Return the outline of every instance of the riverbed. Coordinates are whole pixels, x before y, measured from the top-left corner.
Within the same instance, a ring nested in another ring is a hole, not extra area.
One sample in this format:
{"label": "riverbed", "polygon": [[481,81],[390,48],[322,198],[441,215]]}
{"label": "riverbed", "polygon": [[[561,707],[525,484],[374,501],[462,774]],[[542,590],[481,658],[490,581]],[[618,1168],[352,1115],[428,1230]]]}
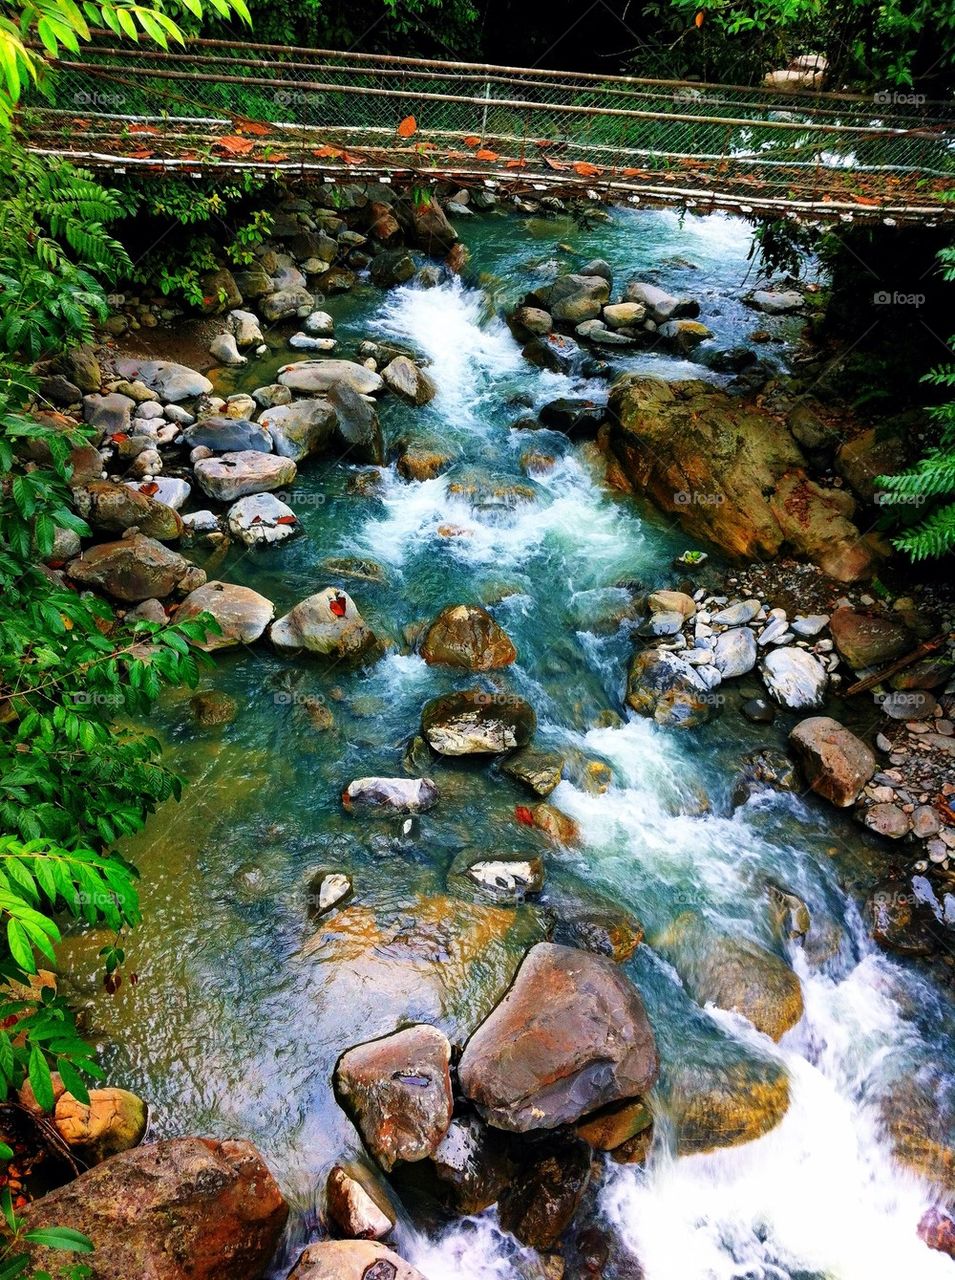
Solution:
{"label": "riverbed", "polygon": [[[610,1165],[599,1197],[599,1217],[636,1253],[649,1280],[922,1279],[951,1275],[951,1260],[924,1247],[915,1229],[938,1192],[894,1160],[884,1129],[885,1100],[915,1082],[927,1097],[950,1095],[955,1032],[948,997],[917,969],[879,953],[861,925],[858,891],[876,879],[880,848],[821,802],[767,791],[734,811],[729,792],[742,753],[783,738],[792,718],[765,729],[738,716],[731,692],[723,716],[695,732],[669,732],[624,710],[631,588],[672,585],[674,557],[693,547],[675,526],[608,488],[598,451],[552,432],[513,431],[511,422],[559,395],[600,391],[603,385],[531,368],[499,315],[538,280],[600,255],[625,279],[634,273],[696,298],[720,348],[739,346],[756,327],[773,329],[762,355],[785,369],[798,326],[757,317],[743,303],[752,229],[736,219],[618,211],[606,225],[494,216],[463,219],[458,229],[472,252],[470,281],[380,292],[367,285],[326,303],[345,354],[365,337],[400,341],[425,358],[439,394],[423,409],[388,401],[381,409],[387,442],[425,441],[452,455],[454,465],[435,479],[409,483],[391,466],[369,487],[346,460],[304,464],[289,499],[303,534],[267,551],[234,550],[209,575],[255,587],[284,610],[327,585],[346,589],[390,649],[376,664],[358,671],[281,657],[262,647],[221,655],[201,685],[230,692],[240,705],[233,724],[203,730],[189,716],[189,690],[164,698],[150,727],[168,744],[168,763],[189,780],[182,803],[167,805],[123,851],[141,868],[143,922],[127,943],[129,980],[111,997],[94,984],[99,937],[73,938],[67,955],[112,1079],[149,1099],[154,1136],[201,1132],[250,1138],[263,1152],[293,1207],[288,1258],[314,1228],[324,1176],[335,1161],[368,1159],[330,1089],[334,1064],[345,1048],[416,1020],[436,1023],[459,1045],[483,1018],[546,923],[542,910],[610,903],[640,918],[650,942],[686,909],[701,912],[715,930],[758,942],[787,958],[802,982],[805,1017],[778,1045],[737,1016],[695,1005],[672,967],[645,944],[625,963],[650,1012],[663,1060],[663,1080],[689,1061],[717,1071],[743,1060],[782,1065],[790,1079],[789,1113],[762,1139],[730,1150],[675,1158],[662,1106],[646,1167]],[[407,756],[425,701],[439,693],[475,684],[527,698],[539,716],[535,744],[560,751],[569,763],[551,801],[577,821],[582,839],[572,848],[555,847],[514,817],[527,794],[495,768],[430,759],[440,803],[406,829],[401,818],[344,812],[340,792],[353,777],[420,770]],[[398,1246],[431,1280],[525,1277],[529,1258],[497,1226],[493,1209],[472,1221],[399,1223]],[[519,659],[506,673],[482,680],[426,665],[410,643],[423,622],[454,602],[483,603],[515,642]],[[542,903],[504,904],[466,888],[457,872],[470,855],[544,853],[547,880]],[[803,898],[813,919],[806,947],[779,939],[767,902],[770,881]],[[309,920],[305,889],[316,868],[350,874],[355,896],[330,918]],[[674,356],[646,353],[616,362],[670,379],[727,376]],[[220,384],[227,392],[267,384],[290,351],[276,338],[273,352]],[[332,727],[318,732],[308,711],[322,699]]]}

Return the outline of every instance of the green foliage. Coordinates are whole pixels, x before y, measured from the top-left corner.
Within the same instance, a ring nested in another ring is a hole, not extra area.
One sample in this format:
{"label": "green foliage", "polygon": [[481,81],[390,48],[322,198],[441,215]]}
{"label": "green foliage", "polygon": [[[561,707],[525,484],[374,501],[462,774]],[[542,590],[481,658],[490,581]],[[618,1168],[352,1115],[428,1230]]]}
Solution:
{"label": "green foliage", "polygon": [[[360,45],[364,49],[422,53],[432,49],[447,57],[450,49],[466,47],[479,16],[477,6],[469,0],[353,0],[348,5],[338,0],[249,0],[249,11],[257,39],[263,42],[348,49]],[[223,22],[212,26],[227,26]]]}
{"label": "green foliage", "polygon": [[[79,53],[80,42],[91,39],[91,26],[107,28],[118,37],[137,42],[144,34],[148,41],[166,48],[170,42],[184,43],[183,31],[165,10],[171,7],[178,17],[182,9],[194,18],[200,18],[210,10],[221,18],[237,17],[247,25],[250,17],[244,0],[184,0],[170,4],[161,2],[148,6],[129,0],[83,0],[81,5],[69,0],[8,0],[0,11],[0,129],[9,128],[12,113],[21,96],[24,86],[31,83],[42,86],[45,76],[44,57],[57,58],[62,52]],[[36,48],[37,41],[43,52]]]}
{"label": "green foliage", "polygon": [[[71,1228],[51,1227],[28,1229],[26,1220],[16,1214],[9,1188],[4,1188],[0,1195],[0,1212],[8,1234],[0,1247],[0,1280],[12,1280],[16,1277],[24,1277],[30,1266],[30,1254],[23,1251],[25,1247],[33,1246],[56,1250],[71,1254],[88,1255],[94,1251],[93,1243],[87,1236]],[[92,1275],[91,1269],[83,1264],[67,1265],[66,1271],[58,1270],[58,1275],[64,1280],[85,1280]],[[14,1155],[12,1148],[0,1142],[0,1161],[10,1161]],[[30,1272],[33,1280],[51,1280],[48,1272]]]}
{"label": "green foliage", "polygon": [[123,247],[104,228],[124,214],[125,208],[119,195],[100,186],[88,173],[62,161],[27,154],[12,138],[0,136],[0,288],[5,300],[0,322],[0,350],[34,359],[59,347],[70,338],[88,339],[95,321],[103,321],[108,311],[102,281],[111,280],[130,264]]}
{"label": "green foliage", "polygon": [[[888,504],[896,510],[916,510],[921,518],[895,538],[893,544],[916,560],[940,557],[955,551],[955,399],[951,399],[928,409],[932,427],[932,438],[927,451],[914,467],[898,475],[880,477],[878,482],[885,491]],[[930,371],[923,380],[948,391],[955,389],[955,362]],[[950,281],[955,280],[955,246],[940,252],[944,278]],[[930,507],[926,514],[922,514],[923,505]],[[955,352],[955,337],[950,344]]]}
{"label": "green foliage", "polygon": [[[732,0],[712,7],[697,0],[652,0],[644,9],[644,17],[654,17],[673,32],[673,39],[665,42],[667,74],[698,75],[707,80],[744,83],[758,81],[767,70],[785,66],[796,54],[817,53],[827,57],[831,84],[847,83],[884,90],[911,88],[918,80],[921,62],[936,78],[955,71],[955,6],[939,6],[931,0],[768,0]],[[932,32],[931,56],[926,59],[926,32]]]}

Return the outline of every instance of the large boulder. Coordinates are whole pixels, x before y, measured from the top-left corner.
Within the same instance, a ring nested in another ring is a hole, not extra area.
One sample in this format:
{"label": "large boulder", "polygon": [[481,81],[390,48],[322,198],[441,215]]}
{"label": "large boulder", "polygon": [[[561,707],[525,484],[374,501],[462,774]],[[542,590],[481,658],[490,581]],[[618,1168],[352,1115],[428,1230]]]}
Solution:
{"label": "large boulder", "polygon": [[426,1025],[417,1025],[345,1051],[335,1068],[334,1083],[337,1098],[357,1126],[368,1150],[383,1169],[391,1170],[397,1162],[414,1162],[433,1156],[449,1127],[453,1105],[450,1076],[451,1045],[441,1031]]}
{"label": "large boulder", "polygon": [[378,648],[377,638],[365,622],[351,597],[342,591],[329,587],[297,604],[272,625],[270,635],[273,643],[281,652],[305,651],[333,658],[359,660]]}
{"label": "large boulder", "polygon": [[875,755],[857,736],[833,719],[825,716],[814,716],[801,721],[791,732],[789,740],[812,790],[840,807],[847,807],[853,804],[866,784],[874,776],[877,766]]}
{"label": "large boulder", "polygon": [[219,453],[231,453],[243,451],[271,452],[273,447],[271,435],[264,425],[247,419],[224,416],[209,416],[187,427],[183,432],[183,440],[190,448],[202,446]]}
{"label": "large boulder", "polygon": [[844,490],[823,488],[807,477],[804,456],[792,436],[765,411],[699,380],[669,384],[658,378],[625,374],[612,388],[610,446],[627,481],[636,492],[649,496],[663,511],[678,517],[684,530],[695,539],[712,541],[737,559],[771,559],[787,551],[813,560],[829,575],[841,581],[856,581],[871,573],[872,556],[852,518],[854,502]]}
{"label": "large boulder", "polygon": [[341,1240],[316,1243],[307,1246],[286,1280],[428,1280],[422,1274],[385,1246],[371,1240]]}
{"label": "large boulder", "polygon": [[242,644],[249,644],[259,639],[274,616],[274,606],[270,600],[249,588],[220,581],[210,581],[190,593],[183,601],[177,613],[177,622],[188,621],[203,613],[209,613],[218,624],[221,634],[207,633],[204,641],[198,643],[197,647],[209,652]]}
{"label": "large boulder", "polygon": [[298,462],[307,457],[322,452],[328,446],[335,432],[337,421],[335,409],[327,399],[316,398],[296,401],[290,404],[274,406],[262,413],[259,420],[260,424],[270,435],[275,453]]}
{"label": "large boulder", "polygon": [[446,607],[428,628],[420,647],[420,654],[429,665],[444,665],[478,671],[484,671],[511,665],[517,656],[516,649],[508,636],[487,611],[482,606],[461,604]]}
{"label": "large boulder", "polygon": [[279,382],[293,391],[303,394],[326,394],[334,387],[344,384],[361,395],[373,394],[382,388],[383,381],[380,375],[360,364],[340,359],[308,360],[283,366],[279,373]]}
{"label": "large boulder", "polygon": [[209,379],[191,368],[171,361],[153,360],[141,360],[133,358],[119,358],[116,362],[117,371],[122,378],[139,381],[152,391],[156,392],[164,402],[176,403],[213,392],[213,385]]}
{"label": "large boulder", "polygon": [[342,460],[356,464],[382,465],[385,459],[384,439],[375,407],[350,382],[342,381],[333,385],[328,394],[328,398],[336,414],[338,435],[343,445]]}
{"label": "large boulder", "polygon": [[[165,1141],[119,1153],[23,1210],[29,1229],[66,1227],[89,1236],[96,1250],[84,1258],[94,1280],[186,1280],[259,1280],[276,1249],[288,1215],[288,1206],[262,1158],[249,1142],[188,1137]],[[63,1255],[51,1249],[32,1249],[33,1264],[58,1274]]]}
{"label": "large boulder", "polygon": [[916,642],[911,632],[901,619],[886,613],[872,613],[847,607],[839,607],[830,616],[830,630],[837,650],[851,668],[856,670],[883,665],[913,649]]}
{"label": "large boulder", "polygon": [[689,993],[701,1004],[713,1003],[718,1008],[739,1013],[776,1041],[802,1018],[803,1011],[802,992],[798,977],[779,957],[751,940],[715,933],[695,912],[685,912],[654,940],[654,946],[673,964]]}
{"label": "large boulder", "polygon": [[422,712],[422,734],[435,752],[447,756],[459,756],[477,754],[500,754],[528,744],[536,728],[536,716],[530,705],[515,695],[486,693],[482,690],[468,690],[439,696],[426,704]]}
{"label": "large boulder", "polygon": [[677,653],[651,648],[637,653],[630,666],[626,699],[628,705],[642,715],[652,716],[658,724],[670,727],[695,727],[706,722],[713,712],[714,703],[709,694],[709,687],[697,673],[696,669]]}
{"label": "large boulder", "polygon": [[176,511],[151,495],[125,485],[100,480],[96,480],[72,492],[77,509],[94,527],[118,534],[134,527],[146,537],[167,541],[178,539],[183,531],[182,521]]}
{"label": "large boulder", "polygon": [[118,600],[133,603],[152,598],[162,598],[173,592],[183,579],[196,572],[195,567],[181,555],[168,549],[156,540],[137,533],[115,541],[100,544],[89,549],[66,565],[66,573],[74,582],[101,589]]}
{"label": "large boulder", "polygon": [[245,450],[202,459],[195,464],[195,474],[198,484],[209,497],[222,502],[231,502],[251,494],[274,491],[292,483],[297,473],[296,464],[291,459],[268,453]]}
{"label": "large boulder", "polygon": [[552,943],[539,943],[528,952],[507,995],[467,1042],[459,1067],[460,1087],[490,1125],[518,1132],[568,1125],[583,1115],[618,1100],[644,1095],[657,1077],[658,1059],[654,1037],[637,990],[611,959]]}

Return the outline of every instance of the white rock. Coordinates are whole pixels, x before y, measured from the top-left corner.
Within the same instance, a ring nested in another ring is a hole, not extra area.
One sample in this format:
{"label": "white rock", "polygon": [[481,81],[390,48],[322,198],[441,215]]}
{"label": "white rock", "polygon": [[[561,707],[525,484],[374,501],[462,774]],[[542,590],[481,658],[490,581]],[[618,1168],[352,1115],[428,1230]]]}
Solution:
{"label": "white rock", "polygon": [[234,537],[248,546],[263,544],[270,545],[279,543],[292,537],[299,531],[297,519],[290,507],[270,493],[257,493],[242,498],[228,510],[227,519],[229,531]]}
{"label": "white rock", "polygon": [[812,637],[818,634],[829,623],[829,615],[822,614],[818,615],[796,615],[791,624],[792,630],[798,635],[805,638]]}
{"label": "white rock", "polygon": [[317,337],[300,332],[291,336],[288,340],[289,347],[296,350],[303,350],[329,352],[337,348],[337,341],[332,337]]}
{"label": "white rock", "polygon": [[399,812],[417,813],[430,809],[438,800],[438,788],[432,779],[422,778],[363,777],[352,781],[346,788],[342,798],[345,807],[350,808],[356,805],[365,805],[376,808],[385,808]]}
{"label": "white rock", "polygon": [[170,477],[154,477],[150,476],[142,482],[126,481],[127,487],[144,493],[144,485],[153,485],[157,486],[155,491],[149,494],[152,498],[178,511],[191,494],[191,486],[185,479]]}
{"label": "white rock", "polygon": [[246,357],[240,354],[237,348],[235,337],[230,333],[220,335],[213,339],[209,346],[210,353],[219,364],[230,367],[243,366],[247,361]]}
{"label": "white rock", "polygon": [[812,654],[795,647],[773,649],[762,660],[760,668],[769,692],[777,702],[792,709],[817,707],[822,704],[828,681],[826,670]]}
{"label": "white rock", "polygon": [[304,328],[308,334],[319,337],[332,337],[334,333],[334,322],[332,316],[326,312],[320,311],[314,311],[305,319]]}
{"label": "white rock", "polygon": [[234,337],[237,346],[241,348],[262,344],[264,340],[258,319],[253,313],[242,310],[234,310],[229,312],[227,320],[230,331]]}
{"label": "white rock", "polygon": [[756,641],[753,631],[747,627],[740,627],[725,631],[718,638],[714,653],[714,663],[724,678],[728,679],[743,675],[752,670],[756,663],[757,651]]}
{"label": "white rock", "polygon": [[219,530],[219,519],[212,511],[204,509],[199,511],[188,513],[182,516],[183,524],[186,529],[194,533],[205,533]]}

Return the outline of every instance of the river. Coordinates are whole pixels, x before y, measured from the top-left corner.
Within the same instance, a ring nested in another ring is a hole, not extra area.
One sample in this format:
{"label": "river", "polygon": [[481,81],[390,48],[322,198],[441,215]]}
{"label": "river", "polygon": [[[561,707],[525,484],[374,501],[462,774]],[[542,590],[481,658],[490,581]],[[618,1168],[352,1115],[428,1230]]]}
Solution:
{"label": "river", "polygon": [[[784,952],[802,980],[806,1016],[777,1046],[738,1017],[694,1005],[673,968],[645,945],[625,965],[643,995],[661,1047],[664,1079],[681,1063],[780,1062],[790,1077],[791,1108],[780,1126],[754,1143],[710,1154],[673,1157],[664,1115],[646,1168],[609,1165],[598,1210],[641,1260],[648,1280],[928,1280],[951,1276],[951,1260],[924,1247],[915,1232],[934,1190],[894,1161],[880,1121],[882,1101],[907,1081],[949,1090],[954,1026],[946,996],[913,968],[881,954],[865,936],[857,890],[874,879],[880,851],[830,808],[789,795],[765,794],[733,812],[728,793],[740,754],[783,733],[748,724],[732,710],[699,731],[679,734],[621,714],[630,637],[618,623],[628,584],[671,585],[673,557],[690,546],[677,530],[606,488],[596,451],[554,434],[511,431],[523,397],[537,405],[589,385],[530,367],[498,315],[558,259],[563,267],[602,255],[622,277],[649,271],[667,288],[694,293],[721,346],[738,345],[759,324],[741,302],[751,230],[736,219],[628,212],[595,227],[493,216],[461,223],[481,286],[402,287],[386,295],[365,287],[328,303],[343,349],[370,335],[401,340],[428,358],[438,397],[422,410],[387,401],[381,409],[387,439],[432,440],[456,459],[444,476],[410,484],[389,467],[376,494],[357,492],[348,467],[331,462],[302,467],[293,498],[304,536],[264,553],[233,551],[215,575],[255,587],[276,602],[278,612],[327,585],[342,585],[394,649],[367,671],[351,672],[280,658],[263,646],[221,657],[203,685],[228,690],[241,704],[234,724],[200,730],[188,714],[188,690],[164,699],[152,725],[190,785],[125,850],[141,869],[144,922],[127,942],[129,981],[111,998],[94,981],[99,937],[72,938],[67,956],[113,1080],[149,1098],[155,1136],[197,1132],[248,1137],[261,1148],[293,1206],[289,1257],[314,1223],[323,1175],[335,1160],[362,1158],[360,1140],[331,1095],[330,1074],[341,1051],[409,1020],[434,1021],[459,1042],[488,1011],[541,924],[534,906],[502,907],[463,891],[453,872],[466,854],[542,849],[513,813],[527,795],[494,769],[433,761],[442,800],[407,834],[398,819],[344,814],[339,793],[354,776],[398,773],[425,700],[475,680],[427,665],[403,644],[402,633],[454,602],[484,602],[517,644],[519,660],[498,682],[531,701],[540,719],[536,743],[561,750],[572,766],[551,800],[580,824],[580,846],[546,856],[550,901],[612,900],[640,917],[650,938],[689,905],[718,929]],[[524,1277],[528,1260],[488,1214],[446,1226],[399,1223],[398,1248],[432,1280]],[[353,903],[318,928],[304,912],[304,886],[315,867],[347,870],[355,882]],[[784,945],[774,933],[764,887],[772,879],[807,901],[817,946]],[[644,355],[621,362],[671,378],[720,375],[671,357]],[[268,382],[289,355],[283,345],[229,385],[243,390]],[[381,580],[338,576],[323,565],[342,556],[375,561]],[[323,697],[334,725],[317,733],[303,698]],[[610,789],[587,787],[587,760],[610,766]],[[549,471],[522,469],[521,456],[533,448],[557,459]],[[764,350],[784,363],[792,324],[773,322],[781,340]]]}

